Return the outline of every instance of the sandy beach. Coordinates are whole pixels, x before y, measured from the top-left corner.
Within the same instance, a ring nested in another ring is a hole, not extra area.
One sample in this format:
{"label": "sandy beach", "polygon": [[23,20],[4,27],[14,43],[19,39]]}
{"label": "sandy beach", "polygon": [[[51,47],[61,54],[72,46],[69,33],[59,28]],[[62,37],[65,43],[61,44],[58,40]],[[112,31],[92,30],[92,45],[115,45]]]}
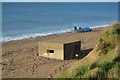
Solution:
{"label": "sandy beach", "polygon": [[3,64],[2,71],[2,77],[5,78],[46,78],[55,77],[63,71],[70,67],[71,64],[77,60],[63,60],[51,59],[39,56],[37,56],[38,52],[38,42],[42,40],[48,40],[60,39],[60,38],[68,40],[80,40],[81,42],[81,53],[84,55],[81,58],[88,54],[95,46],[98,41],[99,37],[100,37],[101,29],[90,32],[82,33],[69,33],[65,34],[55,35],[40,37],[32,39],[28,39],[15,41],[6,42],[2,44],[2,66]]}

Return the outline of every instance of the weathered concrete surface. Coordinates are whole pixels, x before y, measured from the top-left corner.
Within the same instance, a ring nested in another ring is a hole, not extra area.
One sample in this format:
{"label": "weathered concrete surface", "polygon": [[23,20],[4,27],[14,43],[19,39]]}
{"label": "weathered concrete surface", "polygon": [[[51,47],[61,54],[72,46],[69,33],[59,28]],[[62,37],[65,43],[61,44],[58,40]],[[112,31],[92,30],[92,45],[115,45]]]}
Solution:
{"label": "weathered concrete surface", "polygon": [[[38,42],[38,48],[39,56],[44,56],[44,57],[57,59],[66,60],[74,59],[76,56],[77,53],[79,55],[80,54],[80,50],[81,42],[79,41],[67,43],[62,42],[64,43],[51,42],[49,41],[50,42],[44,41],[40,41],[42,42]],[[52,50],[53,52],[54,53],[49,53],[48,50]]]}

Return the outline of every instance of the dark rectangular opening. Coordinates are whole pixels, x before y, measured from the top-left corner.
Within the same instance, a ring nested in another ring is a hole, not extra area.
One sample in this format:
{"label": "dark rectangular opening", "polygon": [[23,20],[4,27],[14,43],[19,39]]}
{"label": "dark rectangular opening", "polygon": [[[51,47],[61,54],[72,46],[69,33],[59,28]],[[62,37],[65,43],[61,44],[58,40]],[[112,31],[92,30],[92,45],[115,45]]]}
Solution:
{"label": "dark rectangular opening", "polygon": [[54,53],[54,50],[47,50],[47,53]]}

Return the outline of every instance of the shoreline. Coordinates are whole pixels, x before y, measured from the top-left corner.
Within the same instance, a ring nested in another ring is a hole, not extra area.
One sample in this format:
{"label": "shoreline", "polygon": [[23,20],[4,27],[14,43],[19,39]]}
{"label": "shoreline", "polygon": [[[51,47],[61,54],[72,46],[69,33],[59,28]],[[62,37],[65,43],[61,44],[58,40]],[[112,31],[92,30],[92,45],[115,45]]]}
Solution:
{"label": "shoreline", "polygon": [[[16,40],[13,40],[0,42],[1,43],[3,44],[4,43],[16,41],[25,40],[38,38],[43,37],[52,36],[57,35],[70,34],[74,34],[74,32],[68,32],[59,34],[54,34],[43,36],[39,36],[31,38],[33,37],[29,38],[26,38],[22,39],[18,40],[20,39]],[[100,30],[100,29],[104,29],[104,27],[100,27],[102,28],[94,28],[93,31]],[[82,33],[84,32],[80,32],[78,33]]]}
{"label": "shoreline", "polygon": [[[0,43],[8,42],[12,41],[21,40],[34,38],[46,36],[57,35],[70,33],[74,33],[74,32],[73,28],[68,28],[70,29],[60,29],[52,31],[44,32],[38,33],[40,32],[36,33],[24,34],[19,35],[7,36],[1,36],[0,39]],[[108,25],[100,25],[102,26],[94,27],[95,26],[89,27],[94,30],[97,29],[104,28]]]}

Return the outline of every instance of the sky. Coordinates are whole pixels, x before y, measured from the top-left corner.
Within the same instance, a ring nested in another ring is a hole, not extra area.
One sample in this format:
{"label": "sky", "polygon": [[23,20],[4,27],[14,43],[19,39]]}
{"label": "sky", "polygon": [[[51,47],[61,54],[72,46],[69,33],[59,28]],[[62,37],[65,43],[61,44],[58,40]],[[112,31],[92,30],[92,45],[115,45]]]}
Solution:
{"label": "sky", "polygon": [[119,2],[119,0],[2,0],[2,2]]}

